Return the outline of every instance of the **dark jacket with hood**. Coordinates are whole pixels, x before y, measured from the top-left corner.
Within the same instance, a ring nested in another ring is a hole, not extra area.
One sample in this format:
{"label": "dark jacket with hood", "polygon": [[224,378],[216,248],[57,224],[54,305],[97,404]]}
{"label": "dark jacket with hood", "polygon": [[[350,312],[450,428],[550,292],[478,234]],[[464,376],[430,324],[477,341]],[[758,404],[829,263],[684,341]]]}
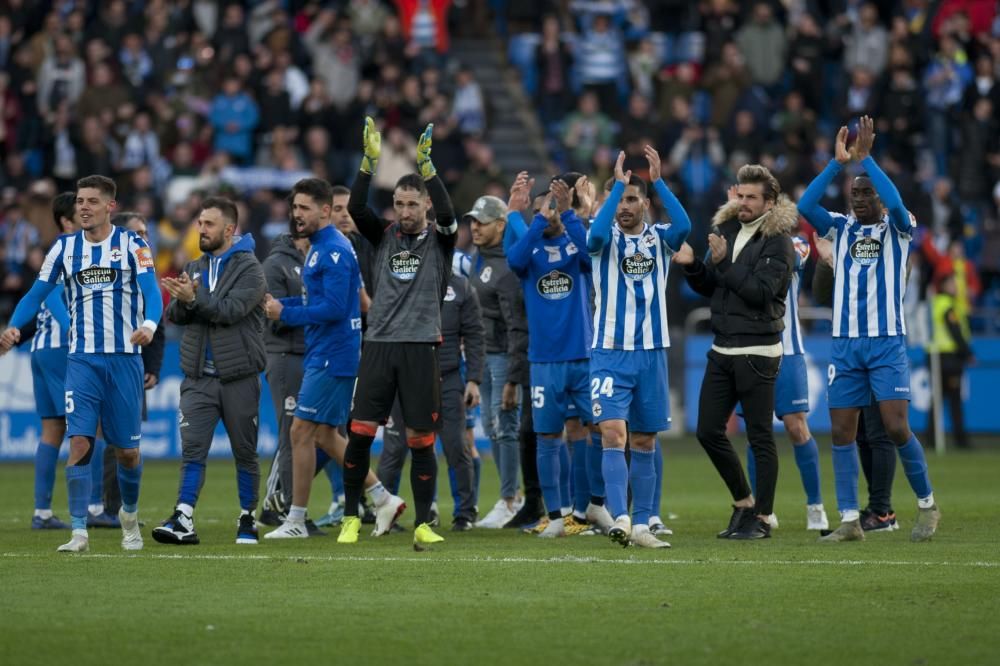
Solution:
{"label": "dark jacket with hood", "polygon": [[[302,296],[303,288],[301,273],[305,257],[295,245],[290,234],[282,234],[273,241],[269,254],[262,265],[268,292],[276,299],[293,296]],[[289,326],[278,321],[268,321],[265,327],[265,346],[268,353],[288,353],[300,355],[305,354],[305,327]]]}
{"label": "dark jacket with hood", "polygon": [[263,270],[254,253],[255,243],[251,234],[236,238],[231,248],[218,258],[207,253],[184,268],[192,280],[197,280],[196,297],[190,305],[173,299],[167,309],[167,318],[176,324],[185,326],[180,353],[182,370],[188,378],[201,378],[204,373],[206,358],[211,360],[221,381],[228,382],[259,374],[266,365],[263,331],[264,325],[263,300],[266,288]]}
{"label": "dark jacket with hood", "polygon": [[697,257],[692,265],[685,267],[685,276],[690,286],[698,293],[710,299],[712,329],[715,336],[714,345],[727,348],[772,345],[781,341],[786,298],[795,262],[795,255],[790,233],[799,218],[794,203],[781,196],[752,238],[744,246],[736,260],[732,259],[736,238],[742,226],[737,217],[738,202],[730,202],[720,208],[712,220],[728,244],[726,258],[717,265]]}
{"label": "dark jacket with hood", "polygon": [[442,306],[442,344],[439,351],[439,363],[442,376],[460,370],[463,350],[466,363],[466,380],[480,385],[482,381],[485,353],[484,330],[481,310],[477,295],[465,277],[454,274],[450,276]]}
{"label": "dark jacket with hood", "polygon": [[479,247],[472,255],[469,282],[477,294],[480,303],[485,329],[485,345],[487,354],[506,354],[508,370],[507,382],[527,386],[530,382],[530,372],[527,358],[528,342],[528,325],[523,293],[520,280],[509,267],[502,244],[491,247]]}

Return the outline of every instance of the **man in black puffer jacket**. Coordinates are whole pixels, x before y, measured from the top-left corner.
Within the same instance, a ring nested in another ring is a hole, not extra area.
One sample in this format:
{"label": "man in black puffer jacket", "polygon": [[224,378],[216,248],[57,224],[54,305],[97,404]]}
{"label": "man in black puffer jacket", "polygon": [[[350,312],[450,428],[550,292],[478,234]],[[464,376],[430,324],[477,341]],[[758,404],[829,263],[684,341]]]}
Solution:
{"label": "man in black puffer jacket", "polygon": [[[780,184],[765,167],[748,164],[740,169],[731,199],[713,218],[713,231],[709,236],[710,254],[706,260],[697,259],[687,244],[672,260],[683,266],[689,286],[711,300],[711,324],[715,337],[708,359],[699,400],[697,437],[730,490],[735,504],[729,527],[719,534],[719,538],[746,539],[768,538],[779,464],[773,434],[774,386],[782,358],[782,337],[785,300],[794,267],[794,251],[790,233],[798,218],[795,205],[780,195]],[[755,455],[758,498],[753,498],[741,462],[726,434],[726,424],[737,402],[742,405],[749,443]]]}
{"label": "man in black puffer jacket", "polygon": [[185,328],[181,344],[181,367],[185,376],[180,388],[180,426],[183,460],[179,496],[174,514],[152,532],[158,542],[172,544],[198,544],[193,522],[193,510],[204,481],[205,463],[219,418],[223,420],[235,458],[241,512],[238,522],[236,544],[257,544],[257,526],[253,515],[258,502],[259,470],[257,453],[258,419],[261,384],[259,374],[266,367],[263,303],[266,285],[263,269],[253,253],[255,242],[250,234],[234,237],[238,224],[237,207],[227,199],[211,196],[204,201],[196,223],[200,232],[199,247],[206,254],[189,265],[178,279],[163,279],[163,284],[173,298],[167,309],[167,318]]}

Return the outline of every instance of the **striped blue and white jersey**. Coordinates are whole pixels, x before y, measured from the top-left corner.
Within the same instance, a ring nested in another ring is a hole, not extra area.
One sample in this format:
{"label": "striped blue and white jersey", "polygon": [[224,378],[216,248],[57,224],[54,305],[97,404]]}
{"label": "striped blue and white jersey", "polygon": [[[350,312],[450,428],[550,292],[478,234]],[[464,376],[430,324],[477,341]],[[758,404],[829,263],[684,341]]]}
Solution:
{"label": "striped blue and white jersey", "polygon": [[83,231],[61,236],[56,241],[46,257],[37,279],[54,284],[65,284],[71,323],[69,334],[69,353],[140,353],[142,348],[129,342],[132,333],[143,323],[144,301],[138,282],[138,276],[153,271],[153,257],[147,244],[134,232],[114,226],[108,237],[98,244],[86,241]]}
{"label": "striped blue and white jersey", "polygon": [[[853,215],[830,213],[833,223],[826,236],[833,242],[835,282],[833,312],[833,337],[853,338],[872,337],[906,336],[903,302],[906,286],[906,273],[912,237],[912,226],[904,232],[891,222],[889,215],[884,215],[880,224],[861,225]],[[911,215],[911,225],[916,225]]]}
{"label": "striped blue and white jersey", "polygon": [[594,336],[593,349],[634,350],[664,349],[670,346],[667,324],[666,287],[671,255],[674,251],[668,244],[667,237],[672,224],[644,225],[640,234],[635,236],[626,235],[615,223],[611,231],[611,239],[596,253],[591,254],[595,295]]}
{"label": "striped blue and white jersey", "polygon": [[65,348],[68,344],[68,330],[64,329],[48,307],[43,304],[39,309],[36,319],[36,331],[32,339],[30,351],[33,352],[45,349]]}
{"label": "striped blue and white jersey", "polygon": [[782,337],[783,355],[795,355],[804,354],[804,350],[799,313],[799,299],[802,274],[811,251],[809,243],[800,236],[792,236],[793,245],[796,252],[795,261],[795,268],[793,272],[786,300],[786,305],[784,317],[784,328]]}

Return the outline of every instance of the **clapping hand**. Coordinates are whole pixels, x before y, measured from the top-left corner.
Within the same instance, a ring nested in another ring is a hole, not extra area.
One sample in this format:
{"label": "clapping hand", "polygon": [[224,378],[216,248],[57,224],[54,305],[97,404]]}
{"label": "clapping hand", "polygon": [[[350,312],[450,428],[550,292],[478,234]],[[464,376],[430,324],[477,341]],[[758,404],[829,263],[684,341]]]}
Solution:
{"label": "clapping hand", "polygon": [[530,193],[535,181],[525,170],[518,173],[510,191],[510,196],[508,202],[508,211],[523,211],[529,208],[531,203],[530,198]]}
{"label": "clapping hand", "polygon": [[728,244],[724,237],[715,233],[710,233],[708,237],[711,255],[711,259],[712,263],[717,265],[723,261],[727,256]]}

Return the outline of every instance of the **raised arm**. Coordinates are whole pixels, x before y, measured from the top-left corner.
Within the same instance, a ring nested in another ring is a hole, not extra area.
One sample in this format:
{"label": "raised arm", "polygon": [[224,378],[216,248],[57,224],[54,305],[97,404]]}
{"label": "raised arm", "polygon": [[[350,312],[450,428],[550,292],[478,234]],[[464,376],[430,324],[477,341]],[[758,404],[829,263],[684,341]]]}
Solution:
{"label": "raised arm", "polygon": [[819,203],[832,180],[840,173],[842,166],[836,159],[830,161],[824,169],[810,184],[804,192],[798,203],[798,210],[817,231],[820,236],[825,236],[834,225],[834,219],[828,210],[822,207]]}
{"label": "raised arm", "polygon": [[670,224],[666,226],[662,225],[656,225],[657,232],[670,249],[675,252],[679,251],[688,237],[692,227],[691,221],[686,211],[674,194],[669,189],[661,178],[657,178],[654,182],[654,186],[670,220]]}
{"label": "raised arm", "polygon": [[615,173],[616,181],[592,224],[587,237],[587,249],[590,254],[599,254],[610,240],[613,221],[622,195],[631,175],[631,171],[622,173],[625,153],[621,150],[615,165]]}
{"label": "raised arm", "polygon": [[[532,223],[527,232],[512,246],[507,254],[507,262],[510,267],[518,276],[523,278],[527,275],[530,265],[533,247],[542,237],[545,230],[549,225],[548,221],[545,216],[539,213],[533,219]],[[520,217],[520,213],[516,213]]]}
{"label": "raised arm", "polygon": [[873,119],[868,116],[864,116],[859,120],[857,140],[854,149],[854,155],[872,182],[875,190],[883,204],[888,210],[890,221],[897,230],[904,233],[908,233],[912,230],[913,224],[896,187],[875,161],[871,154],[875,136]]}
{"label": "raised arm", "polygon": [[384,225],[377,215],[368,205],[368,199],[371,180],[376,168],[380,156],[381,136],[375,127],[372,117],[366,117],[363,133],[363,146],[364,154],[360,168],[352,186],[348,204],[348,211],[362,235],[366,238],[376,247],[380,244],[384,234]]}

